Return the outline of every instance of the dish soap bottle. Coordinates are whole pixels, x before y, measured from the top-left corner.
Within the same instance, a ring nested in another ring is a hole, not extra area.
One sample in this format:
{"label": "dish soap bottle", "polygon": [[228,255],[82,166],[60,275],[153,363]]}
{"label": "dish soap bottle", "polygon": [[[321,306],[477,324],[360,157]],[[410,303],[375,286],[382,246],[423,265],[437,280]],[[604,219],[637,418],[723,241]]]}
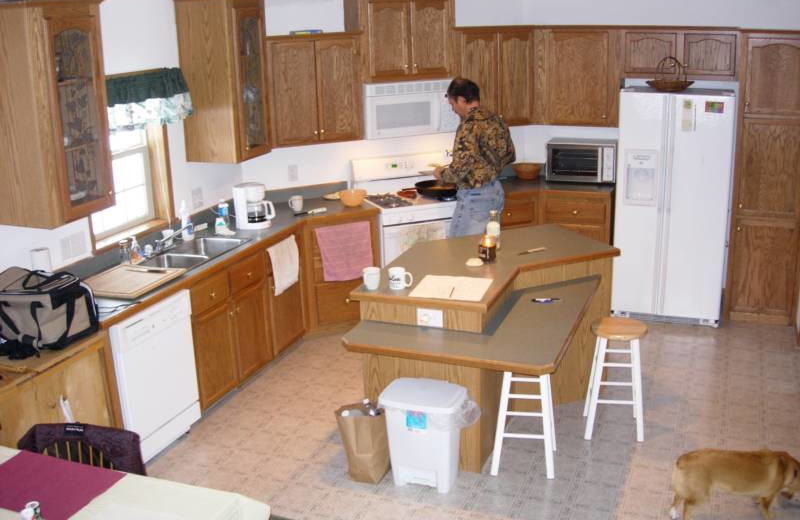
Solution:
{"label": "dish soap bottle", "polygon": [[179,210],[179,214],[181,221],[181,228],[184,228],[181,233],[181,236],[184,241],[190,241],[194,239],[193,227],[190,216],[188,210],[186,206],[185,200],[182,200],[180,204]]}
{"label": "dish soap bottle", "polygon": [[486,226],[486,235],[493,236],[495,240],[495,245],[497,250],[501,249],[500,240],[500,232],[501,234],[499,219],[497,210],[490,210],[489,215],[489,221]]}
{"label": "dish soap bottle", "polygon": [[144,260],[144,255],[140,246],[135,236],[130,238],[130,263],[136,265]]}

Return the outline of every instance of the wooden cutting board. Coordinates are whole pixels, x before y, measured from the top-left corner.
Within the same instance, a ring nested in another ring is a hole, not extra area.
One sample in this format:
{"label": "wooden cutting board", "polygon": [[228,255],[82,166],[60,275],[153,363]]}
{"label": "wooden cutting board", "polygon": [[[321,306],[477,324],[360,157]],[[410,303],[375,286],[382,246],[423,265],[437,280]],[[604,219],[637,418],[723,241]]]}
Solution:
{"label": "wooden cutting board", "polygon": [[84,280],[91,288],[95,296],[124,299],[134,299],[183,274],[187,270],[183,268],[150,268],[124,264],[110,269]]}

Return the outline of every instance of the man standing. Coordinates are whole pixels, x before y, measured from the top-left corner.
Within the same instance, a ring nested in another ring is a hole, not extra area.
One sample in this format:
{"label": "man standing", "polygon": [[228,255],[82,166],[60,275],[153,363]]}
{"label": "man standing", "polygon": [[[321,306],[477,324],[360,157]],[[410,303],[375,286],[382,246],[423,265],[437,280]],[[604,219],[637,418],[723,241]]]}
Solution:
{"label": "man standing", "polygon": [[490,210],[496,210],[500,213],[504,205],[504,190],[497,178],[502,168],[515,160],[515,149],[507,126],[500,117],[492,113],[480,105],[479,87],[469,79],[455,78],[447,89],[447,97],[453,111],[460,116],[461,120],[456,133],[451,162],[448,166],[436,167],[434,177],[444,182],[455,183],[457,187],[457,202],[450,228],[449,236],[454,237],[484,233]]}

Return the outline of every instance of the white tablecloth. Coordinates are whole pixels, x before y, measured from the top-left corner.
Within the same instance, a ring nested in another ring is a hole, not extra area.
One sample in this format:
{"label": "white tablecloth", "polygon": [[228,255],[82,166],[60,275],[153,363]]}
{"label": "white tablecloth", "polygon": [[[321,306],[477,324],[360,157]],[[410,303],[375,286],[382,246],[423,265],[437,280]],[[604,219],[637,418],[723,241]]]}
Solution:
{"label": "white tablecloth", "polygon": [[[160,479],[132,474],[128,474],[92,501],[70,518],[77,520],[109,520],[174,520],[178,519],[251,520],[264,520],[270,517],[270,509],[267,505],[239,494],[183,484]],[[0,508],[0,520],[19,520],[19,512]],[[14,456],[18,450],[0,446],[0,464]],[[42,511],[46,518],[47,504],[42,504]]]}

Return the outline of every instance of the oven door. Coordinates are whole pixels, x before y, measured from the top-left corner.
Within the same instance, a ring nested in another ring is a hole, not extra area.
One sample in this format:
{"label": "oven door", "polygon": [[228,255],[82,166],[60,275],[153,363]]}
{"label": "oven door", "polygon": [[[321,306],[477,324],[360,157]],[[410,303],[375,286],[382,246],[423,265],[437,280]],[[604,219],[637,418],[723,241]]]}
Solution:
{"label": "oven door", "polygon": [[451,218],[437,220],[388,226],[382,228],[381,242],[382,258],[382,267],[392,262],[399,256],[418,242],[441,239],[445,239],[449,230]]}

